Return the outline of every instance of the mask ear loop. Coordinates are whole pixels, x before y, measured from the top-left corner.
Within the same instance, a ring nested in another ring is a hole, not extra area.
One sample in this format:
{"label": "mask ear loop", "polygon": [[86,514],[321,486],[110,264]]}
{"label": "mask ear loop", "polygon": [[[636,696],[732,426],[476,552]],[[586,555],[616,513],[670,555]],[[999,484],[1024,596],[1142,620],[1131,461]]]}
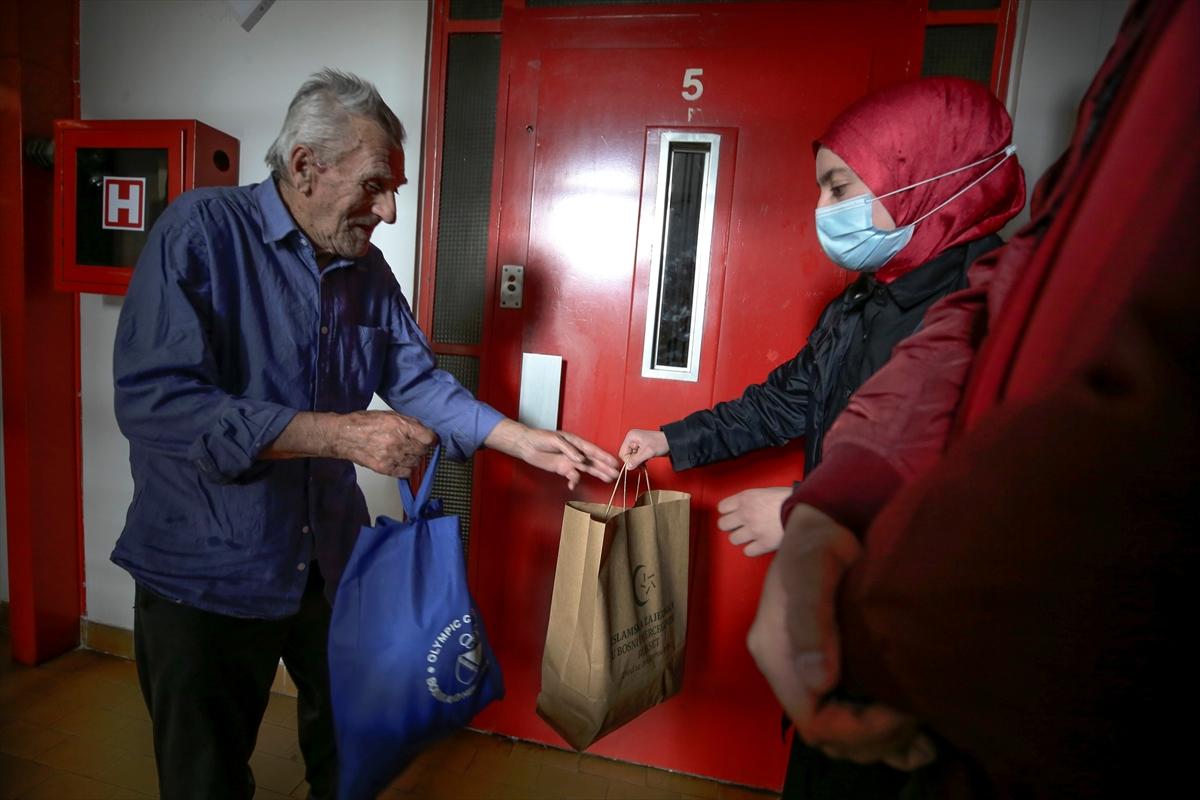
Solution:
{"label": "mask ear loop", "polygon": [[898,193],[910,190],[931,182],[972,168],[998,157],[1003,157],[1001,161],[991,168],[980,180],[1003,163],[1007,158],[1016,153],[1016,144],[1009,144],[1003,150],[963,166],[894,190],[885,194],[876,196],[876,200],[886,198]]}
{"label": "mask ear loop", "polygon": [[[1005,163],[1015,150],[1015,145],[1010,145],[1005,151],[1004,157],[997,163],[990,168],[977,179],[968,184],[945,201],[905,226],[914,226],[938,211],[969,190],[980,183]],[[1011,147],[1012,152],[1009,152]]]}
{"label": "mask ear loop", "polygon": [[824,216],[850,209],[855,205],[870,205],[877,201],[972,168],[998,157],[1002,157],[1000,161],[978,178],[950,198],[921,217],[902,227],[914,225],[931,215],[983,180],[1002,165],[1010,157],[1016,153],[1016,144],[1009,144],[1001,151],[950,171],[917,182],[881,195],[874,195],[869,192],[823,208],[816,209],[816,216]]}

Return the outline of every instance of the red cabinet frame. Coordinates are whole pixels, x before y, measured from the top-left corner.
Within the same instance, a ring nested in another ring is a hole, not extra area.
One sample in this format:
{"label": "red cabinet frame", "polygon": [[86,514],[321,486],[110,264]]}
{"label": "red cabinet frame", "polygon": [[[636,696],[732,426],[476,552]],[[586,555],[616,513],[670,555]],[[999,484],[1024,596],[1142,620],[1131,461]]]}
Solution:
{"label": "red cabinet frame", "polygon": [[237,185],[239,141],[230,136],[195,120],[55,120],[54,286],[57,290],[124,295],[134,265],[100,266],[80,263],[76,251],[77,234],[76,197],[77,167],[76,152],[89,148],[167,150],[167,203],[173,202],[183,191],[201,186]]}

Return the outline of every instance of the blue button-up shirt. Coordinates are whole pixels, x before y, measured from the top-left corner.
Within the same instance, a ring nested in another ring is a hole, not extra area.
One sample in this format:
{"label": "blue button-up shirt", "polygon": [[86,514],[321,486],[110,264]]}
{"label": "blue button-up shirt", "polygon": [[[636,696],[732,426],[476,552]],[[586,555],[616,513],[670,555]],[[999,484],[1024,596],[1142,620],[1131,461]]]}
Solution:
{"label": "blue button-up shirt", "polygon": [[360,527],[370,520],[351,462],[333,459],[257,460],[300,410],[345,413],[365,409],[375,393],[396,411],[418,418],[438,434],[449,457],[466,458],[478,447],[503,416],[474,398],[450,374],[436,369],[434,357],[387,263],[374,245],[362,259],[336,261],[319,271],[312,246],[287,211],[272,179],[254,186],[190,191],[171,204],[155,225],[134,271],[118,324],[114,360],[116,417],[129,442],[134,495],[112,559],[151,591],[195,607],[232,616],[278,618],[295,612],[306,584],[308,563],[316,556],[330,588],[335,587]]}

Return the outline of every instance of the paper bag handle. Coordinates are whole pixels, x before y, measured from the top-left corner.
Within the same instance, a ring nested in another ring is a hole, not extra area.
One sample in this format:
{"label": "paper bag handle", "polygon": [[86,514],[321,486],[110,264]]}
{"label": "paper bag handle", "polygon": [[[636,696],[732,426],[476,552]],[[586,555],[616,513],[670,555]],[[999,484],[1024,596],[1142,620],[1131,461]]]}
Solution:
{"label": "paper bag handle", "polygon": [[[627,477],[629,469],[627,462],[622,465],[621,470],[616,480],[606,508],[604,515],[606,519],[611,508],[618,488],[620,485],[627,491]],[[652,506],[656,506],[655,500],[651,490],[648,469],[643,465],[638,473],[638,482],[635,489],[635,503],[640,491],[640,484],[644,473],[647,486],[647,491],[650,492],[650,501]],[[622,508],[627,507],[627,495],[623,490],[623,497]]]}
{"label": "paper bag handle", "polygon": [[640,491],[640,484],[643,474],[647,485],[647,491],[652,508],[656,508],[656,503],[650,481],[648,469],[643,464],[641,471],[638,475],[638,483],[635,490],[635,503]]}

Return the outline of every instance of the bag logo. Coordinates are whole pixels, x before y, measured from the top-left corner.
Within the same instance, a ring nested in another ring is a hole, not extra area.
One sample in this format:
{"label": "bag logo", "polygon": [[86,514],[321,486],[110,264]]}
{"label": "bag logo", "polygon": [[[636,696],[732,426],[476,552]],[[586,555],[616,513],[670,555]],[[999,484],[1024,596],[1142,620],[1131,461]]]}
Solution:
{"label": "bag logo", "polygon": [[645,606],[648,601],[649,593],[657,588],[655,579],[657,574],[647,572],[644,564],[639,564],[635,567],[633,575],[635,591],[635,602],[638,607]]}
{"label": "bag logo", "polygon": [[[456,661],[455,672],[456,680],[463,685],[473,685],[478,679],[480,670],[482,666],[482,646],[476,645],[474,649],[459,655]],[[464,634],[465,638],[470,634]]]}
{"label": "bag logo", "polygon": [[[468,613],[450,622],[435,637],[426,655],[428,677],[424,679],[427,689],[436,700],[445,703],[455,703],[472,695],[478,688],[480,678],[486,666],[486,659],[481,638],[473,630],[472,615]],[[444,655],[448,657],[444,660],[440,659]]]}

